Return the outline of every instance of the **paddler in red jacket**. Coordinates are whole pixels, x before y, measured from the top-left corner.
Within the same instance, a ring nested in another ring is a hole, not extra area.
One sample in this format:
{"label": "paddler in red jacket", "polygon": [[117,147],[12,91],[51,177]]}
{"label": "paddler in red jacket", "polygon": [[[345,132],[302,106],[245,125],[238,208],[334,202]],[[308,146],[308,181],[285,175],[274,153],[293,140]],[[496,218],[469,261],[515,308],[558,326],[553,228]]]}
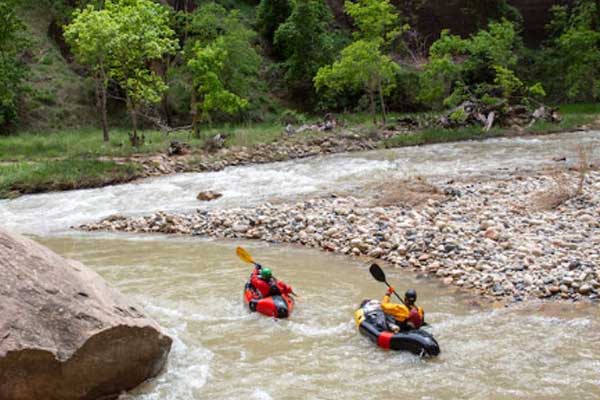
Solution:
{"label": "paddler in red jacket", "polygon": [[251,285],[259,291],[263,298],[278,295],[293,293],[292,287],[276,279],[272,275],[272,271],[268,268],[264,268],[259,265],[257,265],[251,276],[250,281]]}

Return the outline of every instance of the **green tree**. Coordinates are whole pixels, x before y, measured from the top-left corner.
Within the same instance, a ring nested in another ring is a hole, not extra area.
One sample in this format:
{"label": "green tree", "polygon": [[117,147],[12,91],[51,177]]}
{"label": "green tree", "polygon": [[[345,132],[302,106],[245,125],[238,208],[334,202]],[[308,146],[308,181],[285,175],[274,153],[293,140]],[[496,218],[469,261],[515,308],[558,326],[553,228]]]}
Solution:
{"label": "green tree", "polygon": [[[560,7],[553,7],[554,17],[548,28],[551,36],[537,60],[537,65],[557,98],[579,101],[600,101],[600,37],[600,0],[577,0],[572,8]],[[561,76],[565,79],[557,80],[555,76]]]}
{"label": "green tree", "polygon": [[376,112],[376,102],[375,97],[378,92],[382,109],[382,113],[384,124],[386,119],[384,98],[395,86],[394,78],[400,67],[389,57],[381,53],[381,41],[361,39],[351,44],[342,51],[340,59],[331,65],[320,68],[314,80],[317,90],[328,89],[339,92],[345,89],[355,89],[364,90],[368,95],[373,122],[377,123]]}
{"label": "green tree", "polygon": [[433,44],[430,49],[430,58],[421,76],[420,100],[434,108],[442,105],[453,106],[472,95],[480,97],[492,95],[498,92],[507,98],[513,96],[517,87],[525,88],[515,82],[523,83],[514,75],[522,47],[520,38],[511,22],[505,20],[501,22],[491,22],[487,30],[481,30],[470,37],[465,39],[452,35],[447,31],[443,31],[440,39]]}
{"label": "green tree", "polygon": [[342,50],[340,59],[331,65],[321,68],[313,80],[317,90],[322,91],[325,87],[335,92],[340,92],[346,89],[364,90],[368,97],[373,121],[377,122],[376,109],[376,95],[378,94],[384,124],[386,120],[385,98],[395,86],[395,78],[401,68],[388,56],[383,53],[383,49],[390,46],[393,40],[397,38],[403,30],[409,28],[405,25],[398,27],[399,16],[388,0],[359,0],[356,2],[346,1],[345,10],[353,19],[358,29],[354,36],[356,41]]}
{"label": "green tree", "polygon": [[24,28],[22,24],[15,14],[16,4],[14,0],[0,0],[0,132],[2,132],[8,125],[14,121],[17,115],[17,99],[21,90],[21,86],[26,70],[24,65],[19,59],[19,55],[26,43],[21,34]]}
{"label": "green tree", "polygon": [[355,33],[356,38],[371,40],[380,39],[387,43],[397,38],[406,26],[399,27],[399,16],[394,6],[387,0],[359,0],[355,2],[347,0],[345,4],[346,13],[352,17],[359,31]]}
{"label": "green tree", "polygon": [[242,97],[249,97],[257,84],[257,79],[262,59],[253,45],[256,36],[255,32],[245,26],[237,10],[228,11],[222,6],[216,3],[208,3],[203,5],[194,13],[190,27],[190,37],[186,44],[186,52],[194,57],[196,44],[208,45],[223,36],[222,46],[225,51],[225,59],[219,75],[226,88],[232,92]]}
{"label": "green tree", "polygon": [[132,119],[133,131],[131,138],[132,144],[137,145],[141,142],[137,132],[137,116],[141,106],[160,102],[162,93],[166,90],[166,86],[161,77],[148,67],[152,61],[161,60],[164,55],[174,53],[177,48],[177,42],[174,38],[174,32],[169,25],[169,18],[166,8],[150,0],[124,0],[116,1],[106,0],[105,7],[115,22],[117,29],[115,36],[111,41],[110,75],[125,90],[127,107]]}
{"label": "green tree", "polygon": [[283,65],[286,71],[285,78],[291,90],[296,94],[301,93],[306,102],[310,103],[313,99],[313,78],[320,67],[332,61],[332,55],[334,48],[333,39],[330,33],[330,25],[332,21],[331,11],[324,0],[297,0],[295,8],[288,19],[280,26],[275,34],[275,44],[281,48],[285,59]]}
{"label": "green tree", "polygon": [[104,134],[104,140],[108,140],[108,130],[106,118],[106,88],[110,79],[116,81],[125,92],[127,108],[131,116],[133,131],[131,137],[132,145],[140,145],[140,139],[137,133],[137,116],[141,106],[158,103],[166,87],[161,77],[148,67],[154,61],[161,60],[164,55],[174,53],[177,47],[177,41],[173,38],[174,32],[169,26],[169,19],[167,11],[164,7],[150,0],[105,0],[103,9],[98,10],[91,6],[75,14],[74,22],[65,28],[66,37],[79,61],[91,67],[97,85],[97,103],[102,111],[102,122]]}
{"label": "green tree", "polygon": [[213,42],[205,46],[197,43],[192,57],[187,64],[193,74],[193,95],[192,106],[193,128],[196,136],[200,137],[199,124],[206,118],[210,118],[210,111],[219,110],[226,113],[233,113],[247,106],[248,102],[224,88],[224,84],[219,75],[222,71],[224,67],[224,63],[227,58],[226,44],[224,37],[219,37]]}
{"label": "green tree", "polygon": [[522,25],[522,17],[518,10],[509,4],[507,0],[488,0],[484,1],[478,0],[466,0],[462,9],[466,16],[474,20],[477,28],[481,29],[487,26],[491,22],[506,19],[518,25]]}
{"label": "green tree", "polygon": [[109,10],[97,10],[91,5],[81,11],[75,11],[73,22],[64,28],[64,36],[78,62],[90,67],[95,84],[96,106],[100,116],[101,125],[103,130],[103,138],[104,142],[109,142],[109,133],[107,111],[107,90],[109,82],[109,77],[113,40],[119,32],[117,22]]}
{"label": "green tree", "polygon": [[256,27],[259,33],[267,40],[270,45],[273,45],[275,33],[281,24],[285,22],[292,12],[292,2],[289,0],[261,0],[257,9]]}
{"label": "green tree", "polygon": [[[185,70],[183,74],[189,78],[190,86],[189,110],[192,117],[192,123],[195,133],[199,134],[200,125],[202,121],[211,119],[210,111],[218,111],[229,114],[248,109],[249,103],[244,100],[244,105],[233,110],[224,103],[224,107],[208,107],[211,103],[211,97],[218,97],[210,94],[223,90],[228,92],[240,98],[255,98],[254,94],[259,90],[258,74],[262,61],[253,44],[257,34],[245,25],[237,10],[227,10],[218,3],[206,3],[199,7],[192,15],[189,25],[189,34],[184,49]],[[208,103],[203,100],[209,94]]]}

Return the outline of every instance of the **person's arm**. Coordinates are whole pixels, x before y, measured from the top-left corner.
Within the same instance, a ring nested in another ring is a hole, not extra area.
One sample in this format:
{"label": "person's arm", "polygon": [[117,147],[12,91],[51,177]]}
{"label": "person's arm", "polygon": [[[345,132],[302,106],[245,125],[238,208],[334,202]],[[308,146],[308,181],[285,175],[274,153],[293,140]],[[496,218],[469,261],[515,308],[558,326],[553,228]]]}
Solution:
{"label": "person's arm", "polygon": [[394,288],[390,286],[387,290],[382,300],[382,304],[386,304],[390,303],[390,298],[392,293],[394,293]]}
{"label": "person's arm", "polygon": [[288,294],[292,292],[293,291],[292,287],[288,285],[281,281],[279,281],[278,280],[277,285],[282,293],[284,294]]}
{"label": "person's arm", "polygon": [[393,316],[397,321],[401,322],[405,321],[408,317],[409,311],[406,306],[402,304],[398,304],[390,302],[390,295],[394,292],[394,288],[390,287],[388,290],[381,303],[381,307],[385,314]]}

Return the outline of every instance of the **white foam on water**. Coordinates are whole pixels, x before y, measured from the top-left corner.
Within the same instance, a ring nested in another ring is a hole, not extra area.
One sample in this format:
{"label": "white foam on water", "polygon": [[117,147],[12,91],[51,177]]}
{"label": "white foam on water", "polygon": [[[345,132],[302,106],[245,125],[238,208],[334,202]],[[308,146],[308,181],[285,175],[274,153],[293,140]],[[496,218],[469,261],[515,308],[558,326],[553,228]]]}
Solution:
{"label": "white foam on water", "polygon": [[251,397],[252,399],[261,400],[273,400],[273,396],[272,398],[266,391],[259,388],[256,388],[252,393]]}
{"label": "white foam on water", "polygon": [[[576,146],[600,142],[600,132],[585,132],[537,137],[466,142],[354,153],[335,154],[277,163],[227,168],[221,171],[204,173],[187,173],[148,179],[133,183],[102,188],[24,196],[17,199],[0,201],[0,225],[19,232],[43,234],[67,230],[70,226],[94,221],[113,214],[140,215],[160,210],[169,211],[189,211],[199,208],[251,206],[274,198],[296,198],[300,196],[354,188],[358,185],[399,177],[414,176],[448,176],[491,172],[502,169],[529,168],[550,161],[552,157],[559,155],[574,157]],[[214,190],[223,193],[223,197],[209,203],[196,200],[197,193],[206,190]]]}

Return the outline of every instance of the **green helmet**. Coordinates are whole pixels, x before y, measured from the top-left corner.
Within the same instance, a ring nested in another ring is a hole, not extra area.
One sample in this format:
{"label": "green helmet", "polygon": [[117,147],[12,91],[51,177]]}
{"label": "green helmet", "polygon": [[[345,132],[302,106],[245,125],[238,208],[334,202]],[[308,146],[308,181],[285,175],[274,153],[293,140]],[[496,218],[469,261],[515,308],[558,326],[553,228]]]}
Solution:
{"label": "green helmet", "polygon": [[265,280],[269,280],[272,276],[272,271],[268,268],[262,268],[260,274],[261,278],[262,278]]}

